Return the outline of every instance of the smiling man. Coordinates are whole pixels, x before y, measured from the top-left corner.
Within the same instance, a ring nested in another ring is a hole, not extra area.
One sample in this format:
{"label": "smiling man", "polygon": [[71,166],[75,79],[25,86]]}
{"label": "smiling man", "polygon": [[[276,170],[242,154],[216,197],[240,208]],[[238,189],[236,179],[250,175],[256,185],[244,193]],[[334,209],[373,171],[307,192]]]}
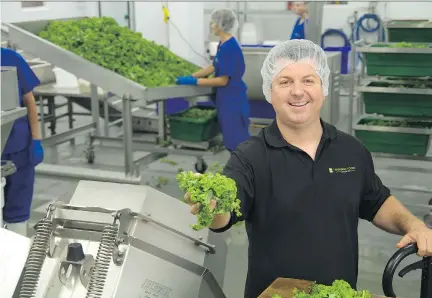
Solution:
{"label": "smiling man", "polygon": [[[271,125],[261,131],[259,135],[242,144],[234,151],[226,165],[223,174],[235,180],[238,188],[238,196],[242,203],[242,217],[227,213],[215,216],[211,226],[214,232],[223,232],[239,221],[245,221],[249,242],[248,273],[244,298],[257,298],[277,277],[285,277],[310,280],[329,285],[336,279],[344,279],[356,288],[358,269],[358,220],[363,219],[388,232],[403,236],[397,247],[403,247],[412,242],[417,242],[419,256],[432,254],[432,233],[425,224],[410,213],[390,192],[375,173],[371,154],[360,141],[320,119],[320,110],[328,93],[329,69],[324,51],[318,46],[308,40],[290,40],[276,46],[269,53],[262,67],[263,93],[276,110],[276,119]],[[193,205],[190,210],[194,215],[198,212],[199,206]]]}

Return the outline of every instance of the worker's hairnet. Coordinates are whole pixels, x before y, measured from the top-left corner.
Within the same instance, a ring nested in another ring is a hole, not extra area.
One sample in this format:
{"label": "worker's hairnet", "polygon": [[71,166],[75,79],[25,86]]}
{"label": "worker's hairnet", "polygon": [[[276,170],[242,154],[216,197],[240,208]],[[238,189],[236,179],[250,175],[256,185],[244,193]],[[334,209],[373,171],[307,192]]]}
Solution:
{"label": "worker's hairnet", "polygon": [[288,40],[273,47],[269,52],[262,66],[261,73],[263,80],[263,92],[268,102],[271,102],[271,88],[273,79],[287,66],[296,62],[303,61],[310,64],[315,69],[317,74],[321,79],[324,96],[328,96],[329,78],[330,70],[328,66],[326,54],[321,47],[308,40]]}
{"label": "worker's hairnet", "polygon": [[226,8],[222,8],[224,9],[215,9],[212,13],[210,18],[213,23],[217,25],[220,29],[227,33],[233,33],[237,30],[238,26],[238,21],[236,15],[233,10]]}

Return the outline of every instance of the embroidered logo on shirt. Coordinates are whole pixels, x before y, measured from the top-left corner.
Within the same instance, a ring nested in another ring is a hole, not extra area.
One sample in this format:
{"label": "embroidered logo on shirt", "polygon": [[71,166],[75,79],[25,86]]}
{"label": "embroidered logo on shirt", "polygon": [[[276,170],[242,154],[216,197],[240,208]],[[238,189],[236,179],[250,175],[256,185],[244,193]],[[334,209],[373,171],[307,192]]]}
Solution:
{"label": "embroidered logo on shirt", "polygon": [[342,168],[329,168],[329,173],[332,174],[341,174],[353,172],[357,169],[354,167],[344,167]]}

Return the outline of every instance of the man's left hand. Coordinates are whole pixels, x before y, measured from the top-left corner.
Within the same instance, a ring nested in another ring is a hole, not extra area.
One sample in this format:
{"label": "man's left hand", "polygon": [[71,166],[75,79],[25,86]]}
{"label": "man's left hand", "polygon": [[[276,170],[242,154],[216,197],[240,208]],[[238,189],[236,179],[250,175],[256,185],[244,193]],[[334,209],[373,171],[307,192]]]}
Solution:
{"label": "man's left hand", "polygon": [[401,240],[397,245],[398,248],[402,248],[412,243],[416,243],[418,248],[417,254],[422,257],[425,256],[432,256],[432,229],[429,229],[425,224],[421,223],[416,226],[409,231]]}

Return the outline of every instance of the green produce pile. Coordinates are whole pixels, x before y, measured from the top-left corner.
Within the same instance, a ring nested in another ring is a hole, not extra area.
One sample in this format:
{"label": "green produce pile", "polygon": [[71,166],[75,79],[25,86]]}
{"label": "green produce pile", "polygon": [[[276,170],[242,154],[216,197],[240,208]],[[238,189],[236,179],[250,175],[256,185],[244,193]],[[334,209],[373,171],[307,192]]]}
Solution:
{"label": "green produce pile", "polygon": [[395,88],[405,88],[426,89],[432,89],[432,83],[423,81],[415,81],[417,82],[412,81],[408,83],[403,82],[399,82],[401,83],[394,81],[396,82],[372,82],[367,85],[370,87],[374,87]]}
{"label": "green produce pile", "polygon": [[[417,77],[419,78],[415,78],[415,83],[421,83],[428,84],[432,84],[432,79],[428,77]],[[391,81],[410,81],[414,79],[411,77],[387,77],[386,80]]]}
{"label": "green produce pile", "polygon": [[405,85],[399,84],[390,85],[390,83],[388,87],[399,88],[407,88],[424,89],[428,89],[432,88],[432,85],[429,85],[425,83],[417,83],[415,84],[403,84]]}
{"label": "green produce pile", "polygon": [[[237,189],[235,181],[223,175],[219,174],[206,173],[201,175],[196,175],[191,171],[183,171],[177,175],[177,179],[180,189],[190,193],[190,201],[193,203],[199,203],[201,208],[197,217],[198,221],[197,223],[191,226],[191,228],[197,231],[207,227],[212,223],[214,215],[229,212],[236,212],[237,216],[241,216],[240,207],[240,201],[237,197]],[[210,200],[216,200],[216,207],[211,213],[210,208]]]}
{"label": "green produce pile", "polygon": [[47,40],[92,62],[117,73],[131,80],[148,87],[154,87],[174,85],[177,77],[190,75],[200,68],[177,56],[166,48],[142,37],[141,33],[133,32],[129,28],[120,26],[113,18],[105,17],[93,17],[79,20],[57,21],[52,21],[44,30],[39,33],[39,37]]}
{"label": "green produce pile", "polygon": [[341,280],[337,280],[333,282],[332,286],[328,286],[316,284],[313,285],[310,293],[305,293],[304,291],[300,291],[296,289],[293,292],[294,295],[293,298],[354,298],[371,298],[371,293],[365,290],[361,291],[357,291],[351,288],[351,286],[345,281]]}
{"label": "green produce pile", "polygon": [[210,119],[216,116],[216,112],[217,113],[215,109],[204,109],[196,108],[192,108],[188,110],[181,114],[181,117],[187,118],[204,119]]}
{"label": "green produce pile", "polygon": [[431,44],[421,43],[414,43],[402,42],[398,42],[400,43],[389,44],[389,47],[394,48],[427,48],[431,47]]}
{"label": "green produce pile", "polygon": [[403,120],[405,121],[387,120],[363,120],[366,125],[382,126],[391,127],[395,127],[416,128],[432,128],[432,122],[411,121]]}

